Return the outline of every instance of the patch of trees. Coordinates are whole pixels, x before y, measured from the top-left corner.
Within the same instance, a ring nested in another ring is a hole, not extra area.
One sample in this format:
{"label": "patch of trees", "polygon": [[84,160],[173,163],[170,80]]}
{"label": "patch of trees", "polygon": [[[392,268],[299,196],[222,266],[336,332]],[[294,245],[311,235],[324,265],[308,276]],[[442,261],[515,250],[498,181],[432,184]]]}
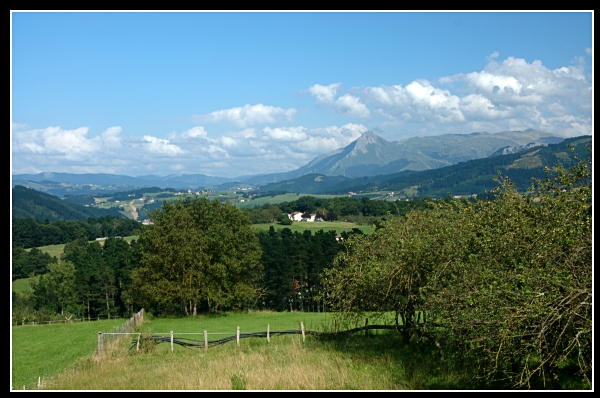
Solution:
{"label": "patch of trees", "polygon": [[52,257],[47,253],[42,251],[35,247],[28,251],[21,247],[17,246],[13,246],[12,251],[12,281],[19,279],[46,273],[48,269],[48,265],[53,262],[57,262],[57,257]]}
{"label": "patch of trees", "polygon": [[[39,321],[53,318],[53,314],[72,315],[79,317],[109,317],[128,314],[137,308],[128,301],[131,296],[131,272],[136,263],[137,242],[133,241],[129,245],[124,239],[109,237],[102,246],[97,242],[90,243],[85,239],[78,239],[66,244],[60,262],[54,258],[48,262],[38,280],[30,280],[34,293],[13,294],[13,313],[18,321],[29,319]],[[47,261],[33,249],[28,254],[34,253],[40,263]],[[17,249],[18,256],[23,256],[22,249]]]}
{"label": "patch of trees", "polygon": [[[297,231],[293,233],[288,227],[276,231],[272,226],[268,232],[262,231],[257,234],[262,250],[261,262],[264,268],[264,285],[266,289],[266,293],[262,300],[262,305],[267,308],[279,311],[291,310],[308,311],[323,311],[325,295],[322,278],[323,271],[331,267],[336,256],[344,248],[336,239],[336,232],[320,230],[313,234],[308,230],[301,233]],[[354,234],[362,234],[361,230],[356,229],[342,234],[347,238]]]}
{"label": "patch of trees", "polygon": [[244,209],[248,216],[252,224],[265,223],[270,223],[274,222],[279,219],[283,212],[279,206],[270,204],[263,204],[265,205],[255,207],[250,209]]}
{"label": "patch of trees", "polygon": [[133,287],[131,300],[149,310],[171,313],[182,313],[194,315],[203,310],[246,308],[253,305],[261,295],[262,266],[260,262],[261,250],[258,240],[246,213],[231,204],[217,200],[210,201],[204,197],[185,197],[175,201],[164,202],[162,209],[151,213],[150,218],[153,224],[141,230],[139,239],[140,251],[140,264],[132,273]]}
{"label": "patch of trees", "polygon": [[19,246],[24,248],[28,248],[67,243],[79,238],[90,240],[102,237],[115,236],[127,236],[134,235],[141,226],[137,221],[124,218],[118,218],[110,216],[104,216],[97,218],[89,217],[86,222],[76,220],[66,221],[42,222],[29,218],[12,220],[12,240],[13,246]]}
{"label": "patch of trees", "polygon": [[407,341],[411,337],[421,342],[429,341],[438,348],[441,360],[451,359],[470,369],[476,376],[503,383],[508,387],[530,387],[532,383],[550,383],[554,389],[562,386],[561,374],[570,371],[587,383],[591,383],[592,361],[592,206],[591,157],[568,169],[559,167],[543,181],[539,181],[527,194],[521,194],[508,179],[502,178],[495,202],[441,201],[432,203],[429,211],[417,211],[383,222],[374,233],[364,237],[354,237],[345,242],[347,250],[337,257],[331,270],[327,271],[326,289],[332,294],[331,305],[348,322],[370,311],[381,313],[391,311],[396,314],[397,326]]}
{"label": "patch of trees", "polygon": [[388,214],[395,215],[403,215],[412,210],[427,208],[427,203],[432,198],[425,198],[417,200],[405,201],[392,201],[372,200],[366,197],[358,198],[352,197],[319,198],[311,196],[303,196],[296,200],[288,202],[283,202],[277,205],[267,204],[250,209],[245,209],[248,213],[252,223],[265,223],[274,222],[281,213],[291,213],[297,211],[304,213],[309,213],[322,214],[324,220],[331,221],[352,218],[351,216],[372,217],[381,217]]}

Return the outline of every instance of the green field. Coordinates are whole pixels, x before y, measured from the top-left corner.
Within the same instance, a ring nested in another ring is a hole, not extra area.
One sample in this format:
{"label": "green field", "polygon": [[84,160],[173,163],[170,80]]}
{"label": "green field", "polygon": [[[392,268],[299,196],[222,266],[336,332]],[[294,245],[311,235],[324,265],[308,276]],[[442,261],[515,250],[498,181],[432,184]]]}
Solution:
{"label": "green field", "polygon": [[[19,293],[22,292],[32,292],[33,290],[31,287],[30,282],[30,278],[21,278],[23,279],[18,279],[12,282],[12,291]],[[33,278],[36,283],[39,278],[39,275],[37,275]]]}
{"label": "green field", "polygon": [[90,355],[97,347],[98,331],[108,331],[115,327],[124,323],[126,319],[116,319],[87,322],[79,322],[66,324],[34,325],[16,326],[11,328],[11,335],[12,385],[14,389],[22,389],[24,384],[28,389],[36,385],[39,377],[46,378],[57,374],[76,362],[80,358]]}
{"label": "green field", "polygon": [[[240,340],[240,347],[233,341],[206,349],[200,348],[185,348],[175,345],[172,353],[168,342],[155,345],[142,343],[139,353],[132,345],[132,339],[126,339],[109,347],[101,357],[89,357],[78,362],[75,366],[42,384],[42,388],[60,390],[235,390],[239,389],[258,390],[384,390],[473,388],[467,383],[462,384],[467,376],[462,370],[450,369],[427,351],[423,353],[413,344],[403,345],[399,333],[393,332],[372,333],[367,336],[362,332],[347,336],[328,337],[306,336],[304,343],[301,335],[273,336],[269,344],[265,338],[246,338]],[[222,333],[208,336],[210,340],[234,335],[238,325],[242,332],[264,331],[269,323],[272,331],[297,329],[300,321],[305,322],[307,330],[331,327],[333,319],[329,314],[252,312],[246,314],[234,313],[172,319],[147,318],[141,326],[143,336],[150,332],[168,334],[172,329],[176,338],[179,333]]]}
{"label": "green field", "polygon": [[331,222],[327,221],[328,222],[295,222],[291,225],[282,225],[277,223],[263,224],[254,224],[253,227],[267,232],[272,225],[276,230],[286,228],[290,228],[294,233],[295,231],[302,232],[306,230],[311,230],[313,233],[319,230],[323,229],[324,231],[335,230],[337,234],[341,234],[344,231],[348,232],[352,230],[352,228],[358,228],[366,234],[372,233],[375,229],[375,227],[371,225],[360,225],[348,222],[336,221]]}
{"label": "green field", "polygon": [[[200,333],[194,338],[203,339],[203,331],[206,330],[210,333],[223,333],[234,336],[239,325],[241,333],[250,332],[259,332],[267,330],[267,324],[270,324],[270,331],[300,330],[300,322],[304,322],[306,330],[321,330],[333,326],[333,317],[328,313],[294,312],[290,313],[286,312],[257,311],[245,314],[226,313],[211,315],[201,315],[197,317],[175,318],[155,318],[145,321],[141,328],[142,332],[164,333],[169,334],[172,330],[175,336],[179,333]],[[222,338],[215,335],[214,339]],[[213,339],[212,335],[209,339]]]}

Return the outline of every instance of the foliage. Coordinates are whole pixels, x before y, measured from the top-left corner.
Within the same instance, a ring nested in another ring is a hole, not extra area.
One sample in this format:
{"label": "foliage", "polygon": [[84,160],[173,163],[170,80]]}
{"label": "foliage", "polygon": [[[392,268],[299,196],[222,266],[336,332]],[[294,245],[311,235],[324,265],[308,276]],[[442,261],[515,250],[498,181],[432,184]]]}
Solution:
{"label": "foliage", "polygon": [[68,203],[55,196],[17,185],[12,190],[12,218],[28,218],[35,219],[39,221],[75,220],[85,221],[89,217],[99,217],[109,215],[119,217],[120,215],[116,209],[109,210],[83,206],[75,203]]}
{"label": "foliage", "polygon": [[19,246],[28,248],[67,243],[79,238],[84,238],[88,240],[93,240],[100,237],[119,236],[126,236],[133,235],[140,228],[140,224],[134,220],[109,216],[105,216],[97,218],[91,217],[87,218],[87,222],[76,220],[65,221],[63,220],[44,223],[30,218],[16,218],[12,220],[12,236],[13,246]]}
{"label": "foliage", "polygon": [[154,307],[179,311],[189,314],[196,314],[198,306],[204,304],[213,311],[218,306],[250,306],[260,293],[259,284],[261,273],[260,257],[261,253],[260,246],[246,214],[231,204],[197,197],[187,197],[177,201],[165,202],[161,210],[149,214],[153,224],[141,231],[139,240],[140,250],[140,266],[132,271],[133,288],[129,303],[139,303],[147,308]]}
{"label": "foliage", "polygon": [[[414,333],[419,339],[428,338],[438,346],[442,354],[475,368],[476,374],[490,381],[503,381],[507,386],[528,387],[539,380],[544,384],[549,376],[552,387],[561,388],[561,372],[574,366],[582,380],[589,382],[592,369],[592,307],[592,198],[591,157],[568,169],[557,166],[544,181],[537,181],[527,194],[520,194],[507,178],[501,178],[496,201],[436,201],[430,211],[413,213],[381,223],[377,231],[366,237],[356,237],[346,242],[347,251],[338,257],[327,277],[334,304],[342,316],[349,319],[362,311],[397,311],[405,320],[402,330],[407,338]],[[420,310],[428,316],[420,320]]]}

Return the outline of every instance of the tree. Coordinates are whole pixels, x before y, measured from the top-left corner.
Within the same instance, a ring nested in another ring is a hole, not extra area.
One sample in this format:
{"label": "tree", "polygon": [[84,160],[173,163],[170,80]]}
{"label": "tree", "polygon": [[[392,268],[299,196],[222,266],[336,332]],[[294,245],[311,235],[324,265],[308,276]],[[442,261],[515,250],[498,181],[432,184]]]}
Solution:
{"label": "tree", "polygon": [[149,213],[153,224],[141,230],[139,241],[141,258],[139,267],[132,271],[133,289],[130,299],[144,305],[178,308],[186,314],[196,314],[198,305],[206,302],[208,309],[216,310],[219,306],[240,305],[240,300],[247,306],[252,305],[250,292],[260,296],[261,267],[260,263],[261,249],[247,214],[229,203],[197,197],[187,197],[175,202],[165,202],[160,210]]}
{"label": "tree", "polygon": [[69,261],[61,261],[63,262],[50,263],[48,266],[49,271],[47,275],[47,282],[48,290],[52,292],[56,298],[62,315],[66,309],[73,311],[77,299],[74,287],[75,285],[75,267],[73,263]]}
{"label": "tree", "polygon": [[555,389],[561,386],[560,374],[576,365],[576,374],[589,384],[592,370],[592,175],[591,157],[566,170],[558,166],[542,181],[537,181],[526,194],[521,194],[507,178],[501,178],[495,201],[459,201],[451,199],[430,203],[430,209],[383,221],[374,233],[366,237],[355,236],[345,241],[347,251],[336,258],[333,269],[327,274],[328,288],[332,295],[332,305],[347,320],[364,311],[396,311],[403,319],[402,333],[430,338],[443,353],[472,367],[474,375],[515,387],[530,387],[533,382],[546,383],[547,376]]}

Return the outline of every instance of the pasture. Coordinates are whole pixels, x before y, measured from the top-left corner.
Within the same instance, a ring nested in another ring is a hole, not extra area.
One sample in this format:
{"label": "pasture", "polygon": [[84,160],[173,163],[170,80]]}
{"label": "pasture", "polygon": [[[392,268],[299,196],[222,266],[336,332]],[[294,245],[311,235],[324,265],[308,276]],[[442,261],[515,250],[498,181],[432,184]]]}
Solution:
{"label": "pasture", "polygon": [[[459,388],[457,384],[466,376],[462,370],[456,370],[440,363],[434,356],[421,353],[414,344],[405,345],[396,331],[372,332],[366,337],[363,332],[348,336],[327,337],[307,336],[304,343],[301,335],[273,336],[269,344],[264,337],[241,339],[239,346],[233,341],[207,349],[175,346],[172,353],[168,343],[152,344],[142,342],[140,351],[136,351],[131,339],[125,338],[106,349],[100,357],[91,356],[81,360],[66,371],[43,383],[42,388],[65,390],[261,390],[391,390],[438,388]],[[243,332],[266,330],[266,324],[270,324],[272,331],[298,328],[301,320],[309,330],[330,328],[333,324],[331,314],[252,312],[245,314],[234,313],[172,319],[146,318],[140,329],[142,336],[152,333],[184,333],[220,332],[233,335],[238,325]],[[209,339],[225,337],[209,334]]]}
{"label": "pasture", "polygon": [[295,222],[291,225],[282,225],[277,223],[259,224],[254,224],[253,227],[267,232],[272,225],[276,230],[285,228],[289,228],[293,232],[297,231],[302,232],[306,230],[311,230],[313,234],[317,231],[322,229],[325,231],[335,230],[337,234],[341,234],[342,231],[350,232],[353,228],[357,228],[361,230],[366,234],[372,233],[376,228],[372,225],[361,225],[349,222],[337,221],[329,222],[327,221],[322,222]]}
{"label": "pasture", "polygon": [[39,377],[43,380],[64,370],[78,360],[89,355],[97,348],[98,332],[111,329],[127,321],[122,319],[105,320],[86,322],[79,322],[64,324],[34,325],[15,326],[11,328],[11,347],[12,385],[13,389],[22,389],[24,384],[28,390],[36,385]]}
{"label": "pasture", "polygon": [[[29,292],[33,292],[33,290],[30,283],[30,278],[21,278],[23,279],[18,279],[12,282],[12,291],[17,292],[15,293]],[[39,279],[39,275],[37,275],[33,277],[34,282],[36,282],[36,284]]]}

